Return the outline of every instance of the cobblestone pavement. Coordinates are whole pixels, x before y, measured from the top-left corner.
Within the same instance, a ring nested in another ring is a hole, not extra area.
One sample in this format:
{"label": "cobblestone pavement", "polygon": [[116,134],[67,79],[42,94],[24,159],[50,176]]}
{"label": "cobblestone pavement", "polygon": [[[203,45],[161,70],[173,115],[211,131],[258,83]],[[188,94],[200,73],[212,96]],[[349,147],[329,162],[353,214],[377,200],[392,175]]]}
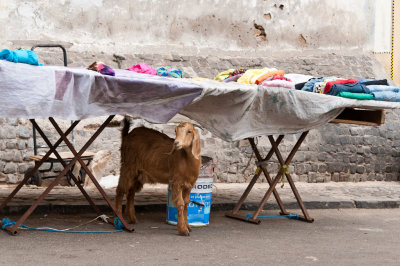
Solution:
{"label": "cobblestone pavement", "polygon": [[[358,183],[346,182],[310,183],[296,182],[297,188],[307,208],[313,209],[356,208],[399,208],[400,204],[400,182],[367,181]],[[213,188],[212,201],[212,208],[215,210],[231,210],[247,187],[247,183],[215,183]],[[79,190],[75,187],[58,186],[54,188],[42,203],[45,206],[50,206],[79,207],[88,206],[87,202]],[[167,185],[145,185],[144,189],[136,195],[135,204],[140,208],[165,208],[167,197]],[[30,206],[36,198],[43,192],[45,188],[33,186],[24,186],[17,194],[13,200],[8,204],[8,211],[17,211],[22,207]],[[257,183],[247,198],[243,207],[245,209],[253,209],[259,203],[268,188],[268,184],[264,183]],[[283,188],[278,184],[277,189],[286,207],[290,209],[297,208],[297,204],[289,185],[286,182]],[[107,205],[106,201],[102,198],[100,193],[94,189],[87,190],[97,205],[102,206]],[[2,185],[0,188],[0,198],[1,202],[9,195],[15,186],[13,185]],[[265,209],[272,209],[277,208],[272,194],[270,199],[266,204]],[[115,189],[105,189],[108,196],[114,201]]]}

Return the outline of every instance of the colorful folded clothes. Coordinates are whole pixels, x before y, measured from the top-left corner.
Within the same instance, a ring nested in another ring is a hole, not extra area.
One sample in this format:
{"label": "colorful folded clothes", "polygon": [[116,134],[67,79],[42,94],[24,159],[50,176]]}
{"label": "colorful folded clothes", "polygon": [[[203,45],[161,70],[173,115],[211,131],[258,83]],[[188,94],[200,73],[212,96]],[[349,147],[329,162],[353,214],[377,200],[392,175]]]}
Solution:
{"label": "colorful folded clothes", "polygon": [[368,90],[369,88],[370,93],[375,92],[384,91],[388,91],[399,92],[399,88],[395,86],[379,85],[367,85]]}
{"label": "colorful folded clothes", "polygon": [[328,94],[329,94],[329,92],[331,88],[334,84],[347,84],[358,83],[358,79],[348,79],[344,80],[336,80],[327,82],[327,83],[323,92],[323,93]]}
{"label": "colorful folded clothes", "polygon": [[228,69],[228,70],[221,72],[214,78],[214,80],[221,81],[222,81],[229,77],[231,73],[235,71],[235,69]]}
{"label": "colorful folded clothes", "polygon": [[0,53],[0,60],[4,60],[16,63],[22,63],[34,65],[39,65],[38,60],[39,60],[38,55],[34,52],[30,50],[15,50],[3,49]]}
{"label": "colorful folded clothes", "polygon": [[183,77],[183,73],[181,69],[169,66],[165,66],[167,67],[161,67],[157,68],[157,75],[159,76],[170,77],[177,78],[181,78]]}
{"label": "colorful folded clothes", "polygon": [[116,76],[115,75],[115,71],[110,67],[101,62],[95,62],[91,64],[87,69],[95,71],[100,73],[104,75]]}
{"label": "colorful folded clothes", "polygon": [[336,95],[338,96],[346,98],[362,100],[373,100],[374,98],[375,97],[371,94],[363,93],[358,93],[348,92],[342,91],[344,92],[340,92]]}
{"label": "colorful folded clothes", "polygon": [[153,75],[157,75],[157,71],[152,67],[144,63],[139,63],[141,64],[134,65],[126,69],[134,72],[148,74]]}
{"label": "colorful folded clothes", "polygon": [[333,95],[335,96],[339,93],[345,91],[345,92],[362,93],[369,93],[369,89],[365,85],[358,83],[352,83],[348,84],[333,84],[329,92],[325,94],[329,95]]}
{"label": "colorful folded clothes", "polygon": [[383,101],[400,102],[400,93],[391,91],[379,91],[377,92],[373,92],[372,95],[374,96],[374,100]]}
{"label": "colorful folded clothes", "polygon": [[[267,71],[271,71],[271,69],[265,68],[261,69],[248,69],[237,81],[238,83],[247,84],[255,84],[253,83],[252,83],[252,79],[258,76]],[[272,70],[277,70],[275,69],[274,69]]]}

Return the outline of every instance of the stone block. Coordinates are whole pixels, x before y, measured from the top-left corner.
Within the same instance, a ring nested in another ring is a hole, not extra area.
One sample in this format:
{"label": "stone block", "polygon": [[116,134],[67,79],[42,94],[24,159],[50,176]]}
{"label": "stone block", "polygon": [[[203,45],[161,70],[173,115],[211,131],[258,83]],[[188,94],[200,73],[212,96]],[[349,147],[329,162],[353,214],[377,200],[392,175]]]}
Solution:
{"label": "stone block", "polygon": [[363,174],[365,173],[365,167],[363,166],[357,166],[356,171],[356,173]]}
{"label": "stone block", "polygon": [[15,184],[19,181],[16,175],[12,174],[8,174],[7,177],[8,178],[7,182],[13,184]]}
{"label": "stone block", "polygon": [[3,171],[6,174],[15,174],[17,171],[17,164],[16,164],[12,162],[8,162],[10,163],[6,163]]}

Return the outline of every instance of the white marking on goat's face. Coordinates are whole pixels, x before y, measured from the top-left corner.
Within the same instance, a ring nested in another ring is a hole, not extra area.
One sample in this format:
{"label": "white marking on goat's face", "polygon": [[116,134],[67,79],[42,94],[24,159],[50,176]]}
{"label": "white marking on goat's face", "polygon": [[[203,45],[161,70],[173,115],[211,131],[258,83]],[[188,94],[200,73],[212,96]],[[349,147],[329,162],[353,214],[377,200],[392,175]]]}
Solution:
{"label": "white marking on goat's face", "polygon": [[191,147],[194,136],[194,130],[195,130],[191,122],[181,122],[176,128],[175,130],[176,136],[174,143],[174,150],[185,149],[183,148]]}

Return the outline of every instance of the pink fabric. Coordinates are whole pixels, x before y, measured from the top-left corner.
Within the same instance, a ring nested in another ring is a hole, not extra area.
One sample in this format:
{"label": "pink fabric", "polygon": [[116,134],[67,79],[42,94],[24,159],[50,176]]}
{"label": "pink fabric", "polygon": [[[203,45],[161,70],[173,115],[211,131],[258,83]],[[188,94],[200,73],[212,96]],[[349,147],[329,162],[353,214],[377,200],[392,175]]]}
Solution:
{"label": "pink fabric", "polygon": [[280,80],[276,79],[278,80],[264,81],[261,83],[260,84],[261,86],[270,87],[282,87],[290,89],[294,89],[295,85],[293,82],[285,80]]}
{"label": "pink fabric", "polygon": [[126,69],[134,72],[148,74],[153,75],[157,75],[157,71],[152,67],[144,63],[139,63],[141,64],[134,65]]}

